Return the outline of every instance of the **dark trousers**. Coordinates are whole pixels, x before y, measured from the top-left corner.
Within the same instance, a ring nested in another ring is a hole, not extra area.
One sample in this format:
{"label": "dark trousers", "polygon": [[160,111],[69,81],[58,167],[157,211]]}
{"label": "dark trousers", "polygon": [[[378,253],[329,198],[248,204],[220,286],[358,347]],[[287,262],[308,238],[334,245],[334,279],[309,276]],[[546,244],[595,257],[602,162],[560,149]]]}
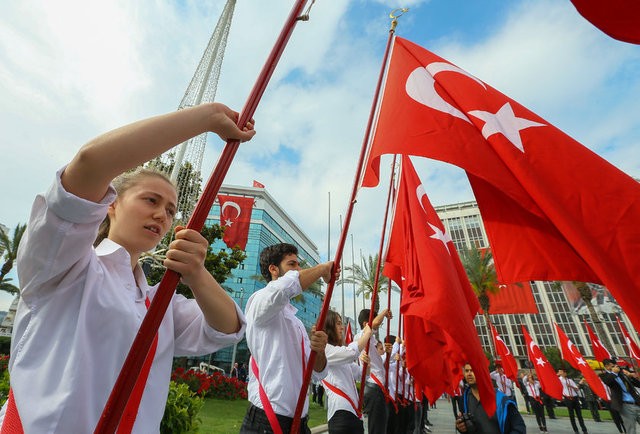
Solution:
{"label": "dark trousers", "polygon": [[351,412],[344,410],[337,410],[328,422],[328,430],[330,434],[364,434],[364,429],[363,422],[355,415]]}
{"label": "dark trousers", "polygon": [[601,419],[599,413],[599,409],[598,402],[594,400],[587,400],[586,403],[587,407],[590,411],[595,422],[601,422]]}
{"label": "dark trousers", "polygon": [[546,421],[544,413],[544,409],[542,403],[529,396],[527,397],[528,401],[535,415],[537,424],[540,429],[546,431]]}
{"label": "dark trousers", "polygon": [[386,402],[387,406],[388,412],[386,432],[388,434],[396,434],[396,429],[400,421],[400,410],[401,406],[398,405],[398,411],[396,411],[396,406],[394,406],[392,402]]}
{"label": "dark trousers", "polygon": [[[244,418],[239,433],[242,434],[273,434],[273,431],[271,427],[265,411],[253,405],[250,405]],[[275,414],[283,433],[290,433],[293,418]],[[310,430],[308,427],[308,416],[301,419],[299,434],[310,434]]]}
{"label": "dark trousers", "polygon": [[386,433],[388,414],[387,404],[386,404],[382,390],[376,385],[367,382],[365,385],[363,411],[368,417],[368,434],[382,434]]}
{"label": "dark trousers", "polygon": [[610,409],[611,416],[614,423],[619,432],[620,433],[624,433],[626,432],[622,418],[619,412],[613,409]]}
{"label": "dark trousers", "polygon": [[567,407],[572,428],[573,428],[574,432],[578,432],[578,428],[575,421],[576,416],[580,425],[583,434],[587,432],[587,428],[585,426],[582,416],[580,402],[575,396],[574,398],[564,398],[563,402]]}

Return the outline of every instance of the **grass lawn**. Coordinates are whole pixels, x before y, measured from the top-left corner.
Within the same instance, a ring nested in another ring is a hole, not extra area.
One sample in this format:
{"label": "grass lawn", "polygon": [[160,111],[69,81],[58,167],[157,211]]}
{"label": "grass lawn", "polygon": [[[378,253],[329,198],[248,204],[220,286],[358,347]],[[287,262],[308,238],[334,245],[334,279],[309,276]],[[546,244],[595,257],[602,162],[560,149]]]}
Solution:
{"label": "grass lawn", "polygon": [[[567,407],[555,407],[554,412],[557,417],[569,417]],[[600,410],[599,413],[601,420],[608,421],[612,420],[610,412],[607,410]],[[584,420],[593,420],[592,413],[588,410],[584,410],[583,408],[582,413]],[[545,409],[545,417],[549,417],[548,416]]]}
{"label": "grass lawn", "polygon": [[[214,399],[206,399],[203,407],[199,415],[202,422],[199,431],[202,434],[236,434],[239,432],[246,410],[249,405],[248,401],[242,400],[231,401]],[[310,403],[309,414],[309,426],[311,427],[326,424],[326,409],[320,407],[318,404]]]}

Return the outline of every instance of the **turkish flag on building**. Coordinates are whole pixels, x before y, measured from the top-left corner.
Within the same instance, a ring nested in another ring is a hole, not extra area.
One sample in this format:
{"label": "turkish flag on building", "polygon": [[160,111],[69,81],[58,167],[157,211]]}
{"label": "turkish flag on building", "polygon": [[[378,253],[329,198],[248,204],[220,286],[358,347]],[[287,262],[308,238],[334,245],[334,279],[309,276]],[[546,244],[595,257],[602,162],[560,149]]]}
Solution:
{"label": "turkish flag on building", "polygon": [[603,345],[598,337],[593,330],[585,320],[584,323],[587,329],[592,346],[594,358],[600,362],[601,362],[605,359],[613,359],[610,353],[604,345]]}
{"label": "turkish flag on building", "polygon": [[493,254],[499,281],[504,284],[534,280],[553,281],[572,280],[605,284],[638,329],[640,325],[640,260],[637,241],[640,237],[640,184],[636,181],[529,110],[468,73],[434,54],[404,39],[396,37],[388,70],[383,98],[363,180],[363,186],[377,186],[380,155],[388,153],[419,155],[455,164],[466,171],[482,215]]}
{"label": "turkish flag on building", "polygon": [[493,324],[491,324],[491,330],[496,349],[497,354],[500,358],[503,369],[506,376],[513,381],[516,382],[518,378],[518,368],[517,363],[513,355],[502,338],[498,333]]}
{"label": "turkish flag on building", "polygon": [[563,399],[563,387],[553,367],[548,361],[537,344],[532,339],[524,325],[522,325],[523,333],[527,347],[528,358],[532,362],[541,385],[542,390],[548,395],[556,399],[561,400]]}
{"label": "turkish flag on building", "polygon": [[384,274],[395,281],[402,290],[401,312],[404,316],[407,364],[410,373],[433,394],[451,391],[458,380],[464,363],[469,362],[474,370],[485,409],[492,415],[495,410],[495,397],[488,370],[488,362],[480,343],[473,320],[479,306],[451,238],[444,230],[443,225],[429,201],[409,157],[403,155],[401,174],[395,204],[394,216],[384,270]]}
{"label": "turkish flag on building", "polygon": [[255,180],[253,180],[253,187],[256,188],[260,188],[264,189],[265,187],[265,185]]}
{"label": "turkish flag on building", "polygon": [[631,337],[628,331],[625,326],[620,320],[616,314],[616,319],[620,328],[622,332],[627,346],[629,357],[635,359],[636,363],[640,364],[640,349],[633,339]]}
{"label": "turkish flag on building", "polygon": [[582,355],[573,343],[559,326],[557,323],[554,323],[558,334],[560,347],[563,359],[567,361],[573,367],[582,373],[587,383],[593,392],[603,399],[607,401],[611,399],[607,392],[606,387],[592,368],[587,364]]}
{"label": "turkish flag on building", "polygon": [[353,336],[351,326],[349,321],[347,324],[347,325],[345,333],[345,345],[349,345],[353,340]]}
{"label": "turkish flag on building", "polygon": [[224,227],[224,231],[223,240],[228,247],[232,248],[236,246],[245,251],[246,246],[254,201],[254,197],[246,197],[222,195],[218,194],[218,198],[220,206],[220,225]]}
{"label": "turkish flag on building", "polygon": [[575,7],[581,15],[599,29],[613,38],[623,41],[636,44],[640,44],[640,2],[637,0],[571,0]]}

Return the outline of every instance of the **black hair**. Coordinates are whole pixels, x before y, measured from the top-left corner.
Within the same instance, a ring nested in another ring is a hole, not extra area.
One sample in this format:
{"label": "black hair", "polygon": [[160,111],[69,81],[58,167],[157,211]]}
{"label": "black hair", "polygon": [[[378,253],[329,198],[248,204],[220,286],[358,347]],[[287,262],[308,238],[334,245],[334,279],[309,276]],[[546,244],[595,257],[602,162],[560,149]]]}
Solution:
{"label": "black hair", "polygon": [[358,317],[358,321],[361,329],[364,329],[364,326],[368,323],[370,315],[370,309],[362,309],[359,314]]}
{"label": "black hair", "polygon": [[271,274],[269,270],[269,265],[276,265],[278,268],[285,256],[292,254],[298,255],[298,250],[296,246],[286,243],[281,243],[279,244],[271,245],[262,250],[260,257],[260,270],[263,277],[269,282],[272,280]]}

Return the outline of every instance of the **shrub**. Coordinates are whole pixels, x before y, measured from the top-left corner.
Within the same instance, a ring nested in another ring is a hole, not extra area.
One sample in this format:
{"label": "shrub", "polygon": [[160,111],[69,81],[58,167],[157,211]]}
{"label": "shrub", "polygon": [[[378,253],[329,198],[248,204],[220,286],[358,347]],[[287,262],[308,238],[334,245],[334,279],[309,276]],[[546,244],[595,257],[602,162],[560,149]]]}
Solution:
{"label": "shrub", "polygon": [[200,424],[200,420],[197,416],[205,401],[189,390],[189,386],[185,384],[177,384],[171,380],[165,411],[160,428],[160,434],[189,433],[197,433]]}
{"label": "shrub", "polygon": [[202,372],[190,370],[186,371],[182,368],[177,368],[172,374],[172,381],[181,384],[187,385],[192,392],[200,396],[228,400],[247,399],[247,383],[234,378],[229,378],[218,372],[208,375]]}

